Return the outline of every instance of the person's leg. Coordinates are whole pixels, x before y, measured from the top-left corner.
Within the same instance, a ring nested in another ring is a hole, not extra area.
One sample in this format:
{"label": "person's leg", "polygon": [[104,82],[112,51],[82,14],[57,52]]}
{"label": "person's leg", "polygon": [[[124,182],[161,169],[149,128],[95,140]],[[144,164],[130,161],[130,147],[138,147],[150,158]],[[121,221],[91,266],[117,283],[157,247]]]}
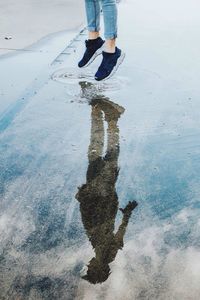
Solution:
{"label": "person's leg", "polygon": [[105,51],[109,53],[114,53],[115,51],[116,44],[117,30],[117,7],[116,0],[101,0],[104,19],[104,31],[105,29],[104,35],[106,40],[105,47]]}
{"label": "person's leg", "polygon": [[93,40],[99,37],[100,23],[100,5],[99,0],[85,0],[85,4],[87,20],[89,36],[89,39]]}
{"label": "person's leg", "polygon": [[105,51],[103,51],[103,59],[95,75],[95,79],[98,81],[108,78],[109,78],[115,73],[119,66],[122,62],[125,56],[125,55],[120,49],[116,47],[117,27],[117,7],[116,0],[101,0],[104,18],[105,34],[106,43],[105,44]]}
{"label": "person's leg", "polygon": [[89,65],[96,57],[102,53],[102,47],[104,43],[104,42],[99,35],[100,25],[100,5],[99,0],[85,0],[86,13],[88,26],[89,38],[89,39],[85,41],[86,45],[86,49],[82,59],[79,61],[78,66],[81,67],[85,67]]}

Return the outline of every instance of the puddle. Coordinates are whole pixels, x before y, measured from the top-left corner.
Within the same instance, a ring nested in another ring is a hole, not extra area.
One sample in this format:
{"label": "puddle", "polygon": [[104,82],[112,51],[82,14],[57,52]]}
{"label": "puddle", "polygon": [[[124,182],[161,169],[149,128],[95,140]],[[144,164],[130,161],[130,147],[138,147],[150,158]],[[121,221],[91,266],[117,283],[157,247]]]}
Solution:
{"label": "puddle", "polygon": [[[199,189],[200,145],[199,89],[196,80],[199,68],[189,67],[190,57],[197,61],[194,52],[196,37],[188,44],[188,35],[179,34],[180,26],[175,26],[167,33],[165,21],[166,13],[162,16],[162,25],[156,22],[154,27],[149,27],[149,12],[153,2],[144,10],[140,1],[133,1],[134,8],[126,4],[124,21],[120,23],[121,32],[127,33],[134,16],[139,18],[138,11],[142,12],[142,18],[136,27],[127,35],[123,35],[120,43],[127,45],[125,62],[117,74],[105,82],[96,82],[93,78],[97,64],[85,69],[73,68],[84,45],[76,39],[77,53],[66,49],[51,63],[60,46],[57,40],[48,45],[49,53],[41,54],[28,52],[9,59],[9,64],[2,61],[1,65],[3,72],[12,68],[13,72],[3,78],[1,84],[4,88],[1,93],[6,95],[1,105],[0,136],[0,208],[1,212],[0,219],[0,298],[5,300],[16,299],[53,299],[57,300],[68,299],[128,299],[199,299],[200,255]],[[27,75],[27,67],[31,63],[34,68]],[[180,36],[184,38],[184,48],[180,43]],[[154,8],[156,13],[159,0],[156,0]],[[185,55],[189,58],[185,66]],[[174,21],[179,16],[175,12]],[[5,110],[9,102],[9,109]]]}
{"label": "puddle", "polygon": [[111,79],[100,82],[95,81],[94,78],[94,73],[95,72],[90,69],[67,68],[66,68],[62,68],[54,72],[51,76],[52,80],[68,85],[72,85],[76,86],[80,81],[84,81],[90,83],[92,83],[99,92],[112,91],[116,91],[120,90],[128,85],[129,81],[128,78],[124,77],[115,76]]}

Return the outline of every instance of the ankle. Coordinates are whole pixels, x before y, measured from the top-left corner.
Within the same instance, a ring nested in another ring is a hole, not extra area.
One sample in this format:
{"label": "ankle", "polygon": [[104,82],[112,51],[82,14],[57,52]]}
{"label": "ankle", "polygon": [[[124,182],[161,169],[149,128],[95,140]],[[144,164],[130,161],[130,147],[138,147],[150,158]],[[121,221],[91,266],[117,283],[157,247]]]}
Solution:
{"label": "ankle", "polygon": [[115,53],[116,47],[115,39],[109,39],[111,40],[106,40],[105,47],[105,52],[110,53]]}
{"label": "ankle", "polygon": [[99,32],[89,32],[88,37],[89,40],[94,40],[98,38],[99,36],[100,38],[100,36]]}
{"label": "ankle", "polygon": [[115,48],[111,48],[105,47],[105,52],[107,53],[114,54],[116,49]]}

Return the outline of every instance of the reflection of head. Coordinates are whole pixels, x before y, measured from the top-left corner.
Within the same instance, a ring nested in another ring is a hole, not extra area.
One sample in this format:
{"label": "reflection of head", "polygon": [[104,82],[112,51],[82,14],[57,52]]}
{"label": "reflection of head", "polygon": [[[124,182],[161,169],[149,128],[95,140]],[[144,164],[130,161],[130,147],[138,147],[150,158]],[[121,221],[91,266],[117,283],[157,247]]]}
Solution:
{"label": "reflection of head", "polygon": [[82,276],[82,278],[88,281],[93,284],[100,283],[104,283],[102,282],[106,281],[110,274],[110,269],[109,265],[105,262],[104,261],[100,261],[96,258],[93,257],[90,262],[88,266],[88,270],[86,275]]}

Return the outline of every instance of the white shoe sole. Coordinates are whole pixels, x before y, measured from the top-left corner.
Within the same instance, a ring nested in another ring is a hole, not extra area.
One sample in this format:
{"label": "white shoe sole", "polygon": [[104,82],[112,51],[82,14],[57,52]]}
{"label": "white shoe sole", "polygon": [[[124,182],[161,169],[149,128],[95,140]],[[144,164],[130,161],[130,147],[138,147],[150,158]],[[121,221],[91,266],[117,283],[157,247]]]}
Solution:
{"label": "white shoe sole", "polygon": [[113,69],[109,76],[101,80],[95,80],[101,82],[105,81],[109,79],[115,74],[119,67],[122,63],[123,62],[125,57],[125,53],[123,52],[121,52],[121,54],[117,61],[117,63],[115,67]]}
{"label": "white shoe sole", "polygon": [[104,49],[104,43],[94,54],[86,65],[81,68],[86,68],[87,67],[100,55],[101,55]]}

